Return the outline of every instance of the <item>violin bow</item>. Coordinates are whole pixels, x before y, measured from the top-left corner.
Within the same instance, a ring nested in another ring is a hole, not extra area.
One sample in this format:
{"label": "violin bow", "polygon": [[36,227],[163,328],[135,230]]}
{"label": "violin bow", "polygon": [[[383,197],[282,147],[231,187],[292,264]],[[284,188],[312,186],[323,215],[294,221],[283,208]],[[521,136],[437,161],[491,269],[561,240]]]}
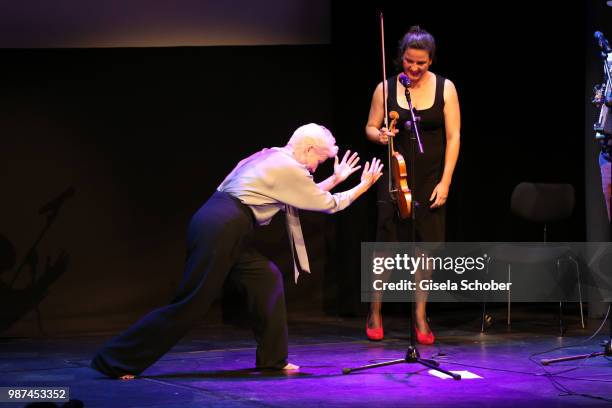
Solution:
{"label": "violin bow", "polygon": [[[380,11],[380,28],[381,50],[382,72],[382,90],[383,94],[384,114],[384,125],[388,130],[388,112],[387,95],[386,62],[385,48],[384,29],[384,20],[383,13],[384,12]],[[387,171],[390,172],[391,170],[391,155],[392,155],[390,142],[389,140],[388,147],[388,164]],[[390,193],[393,191],[392,178],[389,172],[389,184],[388,188]]]}

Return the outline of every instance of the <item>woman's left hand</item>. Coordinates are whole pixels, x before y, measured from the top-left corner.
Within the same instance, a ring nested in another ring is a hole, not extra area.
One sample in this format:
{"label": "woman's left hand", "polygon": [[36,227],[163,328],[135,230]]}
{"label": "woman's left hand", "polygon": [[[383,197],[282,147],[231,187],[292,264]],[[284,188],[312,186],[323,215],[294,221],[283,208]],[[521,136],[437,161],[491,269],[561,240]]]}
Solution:
{"label": "woman's left hand", "polygon": [[334,174],[337,184],[347,179],[350,175],[362,167],[357,165],[360,159],[356,152],[350,155],[350,150],[347,150],[344,155],[340,162],[337,155],[335,158],[334,167]]}
{"label": "woman's left hand", "polygon": [[449,185],[443,182],[437,184],[432,193],[429,200],[433,202],[429,208],[437,208],[443,206],[446,202],[448,195]]}

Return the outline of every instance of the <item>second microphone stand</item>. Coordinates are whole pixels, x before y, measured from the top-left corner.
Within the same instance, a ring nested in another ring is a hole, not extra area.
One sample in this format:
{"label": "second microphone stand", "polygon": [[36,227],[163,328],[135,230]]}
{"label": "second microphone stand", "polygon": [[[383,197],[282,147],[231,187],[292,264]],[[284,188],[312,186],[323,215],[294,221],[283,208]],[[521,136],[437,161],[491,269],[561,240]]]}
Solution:
{"label": "second microphone stand", "polygon": [[[599,45],[602,49],[600,55],[603,61],[606,83],[603,94],[602,116],[604,115],[608,116],[607,118],[601,117],[599,122],[595,127],[596,129],[601,128],[601,136],[604,140],[602,144],[602,149],[608,149],[608,157],[610,157],[610,139],[612,136],[609,132],[608,126],[600,126],[607,120],[611,114],[608,110],[606,97],[612,94],[612,60],[609,56],[612,52],[607,41],[600,32],[596,32],[595,36],[599,41]],[[608,358],[612,357],[612,316],[611,312],[612,302],[608,302],[608,308],[606,316],[609,333],[608,338],[602,344],[603,350],[598,352],[541,360],[542,365],[548,365],[557,363],[584,359],[602,356]],[[612,195],[608,191],[604,191],[604,196],[608,201],[609,210],[608,214],[610,239],[612,239]],[[612,180],[612,164],[610,167],[610,180]]]}

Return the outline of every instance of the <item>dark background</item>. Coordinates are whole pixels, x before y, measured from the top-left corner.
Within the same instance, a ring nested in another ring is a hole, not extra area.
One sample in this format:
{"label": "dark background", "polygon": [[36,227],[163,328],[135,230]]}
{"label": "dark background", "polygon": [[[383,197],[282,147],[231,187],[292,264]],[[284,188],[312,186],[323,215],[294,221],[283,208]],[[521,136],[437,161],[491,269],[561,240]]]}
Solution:
{"label": "dark background", "polygon": [[[576,4],[545,3],[536,10],[529,1],[481,5],[435,2],[419,5],[395,1],[346,6],[343,2],[331,2],[331,43],[314,45],[59,49],[0,49],[0,181],[1,195],[0,232],[14,249],[15,262],[1,269],[2,311],[15,310],[14,302],[28,312],[2,334],[37,334],[36,314],[28,301],[42,299],[38,309],[46,332],[106,330],[124,326],[143,313],[170,300],[182,272],[185,228],[192,213],[205,201],[238,160],[263,147],[284,145],[294,128],[309,121],[323,124],[333,131],[341,149],[357,149],[365,161],[377,151],[365,140],[364,129],[372,93],[381,76],[377,10],[384,10],[389,75],[399,39],[413,23],[433,33],[438,43],[437,58],[430,70],[453,80],[458,90],[462,115],[462,146],[448,204],[448,239],[454,241],[486,241],[541,240],[541,227],[523,223],[508,213],[511,189],[520,181],[572,183],[577,192],[577,207],[570,221],[549,227],[549,240],[586,240],[585,145],[590,147],[596,110],[590,107],[591,87],[602,80],[593,30],[612,36],[610,10],[602,0]],[[373,239],[376,215],[374,197],[370,194],[342,213],[331,216],[304,212],[302,220],[313,271],[295,287],[282,215],[259,234],[261,247],[284,271],[289,310],[306,309],[344,314],[362,313],[364,306],[359,303],[359,243]],[[26,267],[11,288],[10,279],[46,221],[37,209],[71,185],[77,194],[66,202],[38,249],[38,274],[43,274],[47,255],[53,263],[62,249],[70,256],[66,270],[45,291],[14,296],[16,290],[27,290],[33,277]],[[319,170],[315,178],[323,179],[332,171],[330,162]],[[357,182],[356,175],[344,188]]]}

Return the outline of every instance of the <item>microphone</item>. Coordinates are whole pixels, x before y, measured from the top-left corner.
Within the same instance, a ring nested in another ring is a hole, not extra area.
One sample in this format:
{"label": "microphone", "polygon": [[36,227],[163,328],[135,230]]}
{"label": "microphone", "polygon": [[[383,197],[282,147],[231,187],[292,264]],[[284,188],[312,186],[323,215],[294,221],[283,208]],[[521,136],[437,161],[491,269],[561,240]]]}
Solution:
{"label": "microphone", "polygon": [[605,37],[602,32],[598,31],[597,30],[594,34],[595,39],[599,40],[598,41],[599,46],[603,52],[607,54],[612,52],[612,49],[609,44],[607,39]]}
{"label": "microphone", "polygon": [[75,192],[75,188],[71,186],[62,193],[57,197],[46,204],[40,208],[39,213],[41,215],[51,211],[55,211],[58,210],[65,200],[74,196]]}
{"label": "microphone", "polygon": [[398,78],[401,84],[406,88],[410,87],[411,83],[410,78],[409,80],[408,76],[403,73],[401,74],[400,74]]}

